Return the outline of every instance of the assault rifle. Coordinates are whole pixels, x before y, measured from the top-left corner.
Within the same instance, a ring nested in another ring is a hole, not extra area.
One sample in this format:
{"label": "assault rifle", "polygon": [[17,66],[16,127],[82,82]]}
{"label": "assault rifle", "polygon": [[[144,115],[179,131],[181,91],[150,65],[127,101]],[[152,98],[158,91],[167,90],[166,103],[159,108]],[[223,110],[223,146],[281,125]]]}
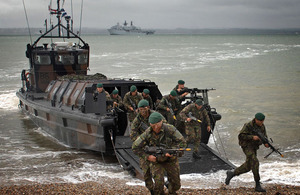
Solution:
{"label": "assault rifle", "polygon": [[173,116],[174,120],[178,120],[176,118],[176,116],[172,108],[172,104],[166,99],[165,99],[168,107],[170,110],[171,115]]}
{"label": "assault rifle", "polygon": [[148,125],[141,121],[140,126],[144,132],[149,126]]}
{"label": "assault rifle", "polygon": [[175,156],[180,156],[178,157],[182,156],[184,151],[191,151],[191,149],[189,148],[167,148],[160,146],[161,147],[153,146],[145,146],[145,151],[148,155],[149,154],[156,156],[165,156],[166,153],[170,153],[168,154]]}
{"label": "assault rifle", "polygon": [[135,113],[137,108],[137,107],[135,103],[128,97],[129,100],[132,107],[133,107]]}
{"label": "assault rifle", "polygon": [[188,118],[192,118],[191,119],[196,121],[200,123],[202,123],[202,121],[201,120],[196,118],[196,117],[193,116],[191,112],[188,113]]}
{"label": "assault rifle", "polygon": [[[281,157],[284,157],[283,154],[280,153],[278,149],[277,149],[272,145],[267,137],[261,132],[257,129],[254,129],[253,132],[259,137],[263,144],[268,144],[271,150],[272,148],[272,150],[269,154],[264,157],[265,158],[266,158],[272,154],[274,152],[278,153]],[[270,139],[272,143],[274,142],[272,141],[274,140]]]}

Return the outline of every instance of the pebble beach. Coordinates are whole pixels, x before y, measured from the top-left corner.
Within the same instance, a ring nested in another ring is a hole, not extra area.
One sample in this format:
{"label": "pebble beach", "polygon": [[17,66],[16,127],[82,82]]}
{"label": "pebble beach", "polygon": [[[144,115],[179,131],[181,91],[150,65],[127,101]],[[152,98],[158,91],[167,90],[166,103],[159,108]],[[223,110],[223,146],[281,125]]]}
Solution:
{"label": "pebble beach", "polygon": [[[0,185],[0,194],[28,195],[31,194],[72,194],[76,195],[83,194],[89,194],[122,195],[141,194],[146,195],[150,193],[145,186],[134,185],[127,185],[125,180],[122,180],[106,178],[102,180],[95,182],[88,182],[75,184],[61,183],[43,184],[37,183],[33,183],[25,185]],[[233,188],[223,185],[216,189],[200,189],[182,188],[176,193],[179,194],[220,194],[238,194],[242,195],[247,194],[260,194],[293,195],[300,194],[300,186],[295,186],[275,184],[267,184],[262,186],[268,191],[265,193],[259,193],[254,191],[254,188],[244,188],[246,187]]]}

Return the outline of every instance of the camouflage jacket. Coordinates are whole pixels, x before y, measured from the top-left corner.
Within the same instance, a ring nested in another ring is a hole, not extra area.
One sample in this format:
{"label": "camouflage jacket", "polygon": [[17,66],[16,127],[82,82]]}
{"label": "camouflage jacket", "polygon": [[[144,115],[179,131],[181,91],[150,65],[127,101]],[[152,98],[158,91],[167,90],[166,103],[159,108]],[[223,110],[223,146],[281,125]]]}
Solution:
{"label": "camouflage jacket", "polygon": [[184,101],[185,97],[181,97],[182,94],[186,92],[188,92],[188,88],[186,87],[185,86],[182,90],[178,91],[177,88],[178,90],[178,86],[177,84],[173,90],[177,92],[179,101]]}
{"label": "camouflage jacket", "polygon": [[[209,118],[207,110],[202,106],[202,107],[199,111],[197,108],[195,104],[196,103],[192,103],[187,106],[181,111],[179,115],[180,115],[181,119],[185,121],[188,117],[189,112],[191,112],[192,116],[193,116],[197,119],[201,120],[203,122],[201,123],[206,122],[208,127],[209,125],[210,127],[210,118]],[[193,125],[201,125],[200,123],[194,120],[192,120],[186,124]]]}
{"label": "camouflage jacket", "polygon": [[119,107],[122,106],[122,99],[119,95],[115,98],[114,99],[112,94],[110,95],[112,102],[114,102],[118,103]]}
{"label": "camouflage jacket", "polygon": [[[131,125],[131,130],[130,137],[132,141],[135,141],[149,126],[150,128],[150,124],[148,120],[150,115],[154,112],[156,111],[152,110],[149,110],[149,114],[147,118],[144,118],[139,112],[138,114],[133,121]],[[166,120],[163,116],[163,122],[166,123]]]}
{"label": "camouflage jacket", "polygon": [[156,147],[162,146],[167,148],[171,148],[186,147],[186,142],[184,138],[180,132],[172,125],[163,123],[161,130],[157,135],[152,129],[152,127],[150,127],[135,140],[132,145],[132,149],[135,154],[142,158],[147,159],[148,159],[149,155],[149,154],[145,153],[145,146],[158,146]]}
{"label": "camouflage jacket", "polygon": [[166,111],[167,107],[168,109],[169,107],[167,103],[168,101],[171,105],[171,107],[175,113],[181,110],[181,106],[180,102],[178,98],[172,99],[168,96],[170,95],[164,95],[162,99],[157,107],[157,110],[162,111]]}
{"label": "camouflage jacket", "polygon": [[139,101],[143,99],[141,94],[139,93],[138,92],[136,96],[132,96],[131,93],[132,92],[127,92],[124,97],[123,99],[123,103],[125,107],[127,110],[128,111],[133,112],[131,111],[130,111],[129,107],[131,107],[135,109],[139,108],[138,107],[138,105]]}
{"label": "camouflage jacket", "polygon": [[250,147],[254,149],[258,149],[259,147],[262,143],[260,140],[253,140],[253,136],[257,135],[253,132],[254,129],[258,129],[260,131],[266,136],[267,136],[266,131],[266,127],[265,129],[264,123],[261,127],[257,125],[256,126],[255,119],[253,119],[253,120],[247,123],[245,123],[243,127],[238,136],[239,141],[239,145],[242,147]]}
{"label": "camouflage jacket", "polygon": [[150,128],[150,124],[148,120],[151,113],[156,112],[152,110],[149,110],[149,116],[146,118],[143,117],[140,113],[136,116],[131,125],[131,130],[130,137],[132,141],[135,141],[149,126]]}
{"label": "camouflage jacket", "polygon": [[146,98],[144,96],[143,99],[147,100],[149,103],[150,109],[153,109],[153,101],[150,95]]}

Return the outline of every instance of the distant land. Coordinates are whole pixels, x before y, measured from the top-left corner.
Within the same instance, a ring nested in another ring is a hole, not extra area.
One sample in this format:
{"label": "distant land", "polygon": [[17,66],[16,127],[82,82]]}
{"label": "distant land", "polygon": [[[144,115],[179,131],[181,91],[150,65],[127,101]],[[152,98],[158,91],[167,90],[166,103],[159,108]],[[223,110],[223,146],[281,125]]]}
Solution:
{"label": "distant land", "polygon": [[[155,34],[186,34],[184,35],[193,34],[216,35],[223,35],[221,34],[230,35],[269,35],[281,35],[279,34],[288,35],[299,35],[300,33],[300,28],[282,29],[255,29],[239,28],[217,29],[192,29],[179,28],[175,29],[152,29],[156,31]],[[28,29],[26,28],[0,28],[0,35],[28,35]],[[107,35],[109,34],[107,30],[108,29],[86,28],[82,28],[82,35]],[[45,29],[37,28],[31,28],[30,31],[32,35],[40,35],[40,30],[45,33]],[[75,30],[74,32],[78,31],[79,30]]]}

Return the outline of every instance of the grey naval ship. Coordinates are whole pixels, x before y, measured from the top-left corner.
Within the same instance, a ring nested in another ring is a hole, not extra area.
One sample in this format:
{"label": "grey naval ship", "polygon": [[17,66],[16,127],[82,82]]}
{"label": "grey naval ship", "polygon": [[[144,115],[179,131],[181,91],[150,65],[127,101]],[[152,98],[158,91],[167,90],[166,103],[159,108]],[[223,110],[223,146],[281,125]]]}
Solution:
{"label": "grey naval ship", "polygon": [[150,35],[155,33],[155,30],[143,29],[134,25],[133,24],[132,20],[129,26],[126,20],[123,25],[120,25],[118,22],[117,25],[112,26],[109,30],[108,28],[110,35]]}

